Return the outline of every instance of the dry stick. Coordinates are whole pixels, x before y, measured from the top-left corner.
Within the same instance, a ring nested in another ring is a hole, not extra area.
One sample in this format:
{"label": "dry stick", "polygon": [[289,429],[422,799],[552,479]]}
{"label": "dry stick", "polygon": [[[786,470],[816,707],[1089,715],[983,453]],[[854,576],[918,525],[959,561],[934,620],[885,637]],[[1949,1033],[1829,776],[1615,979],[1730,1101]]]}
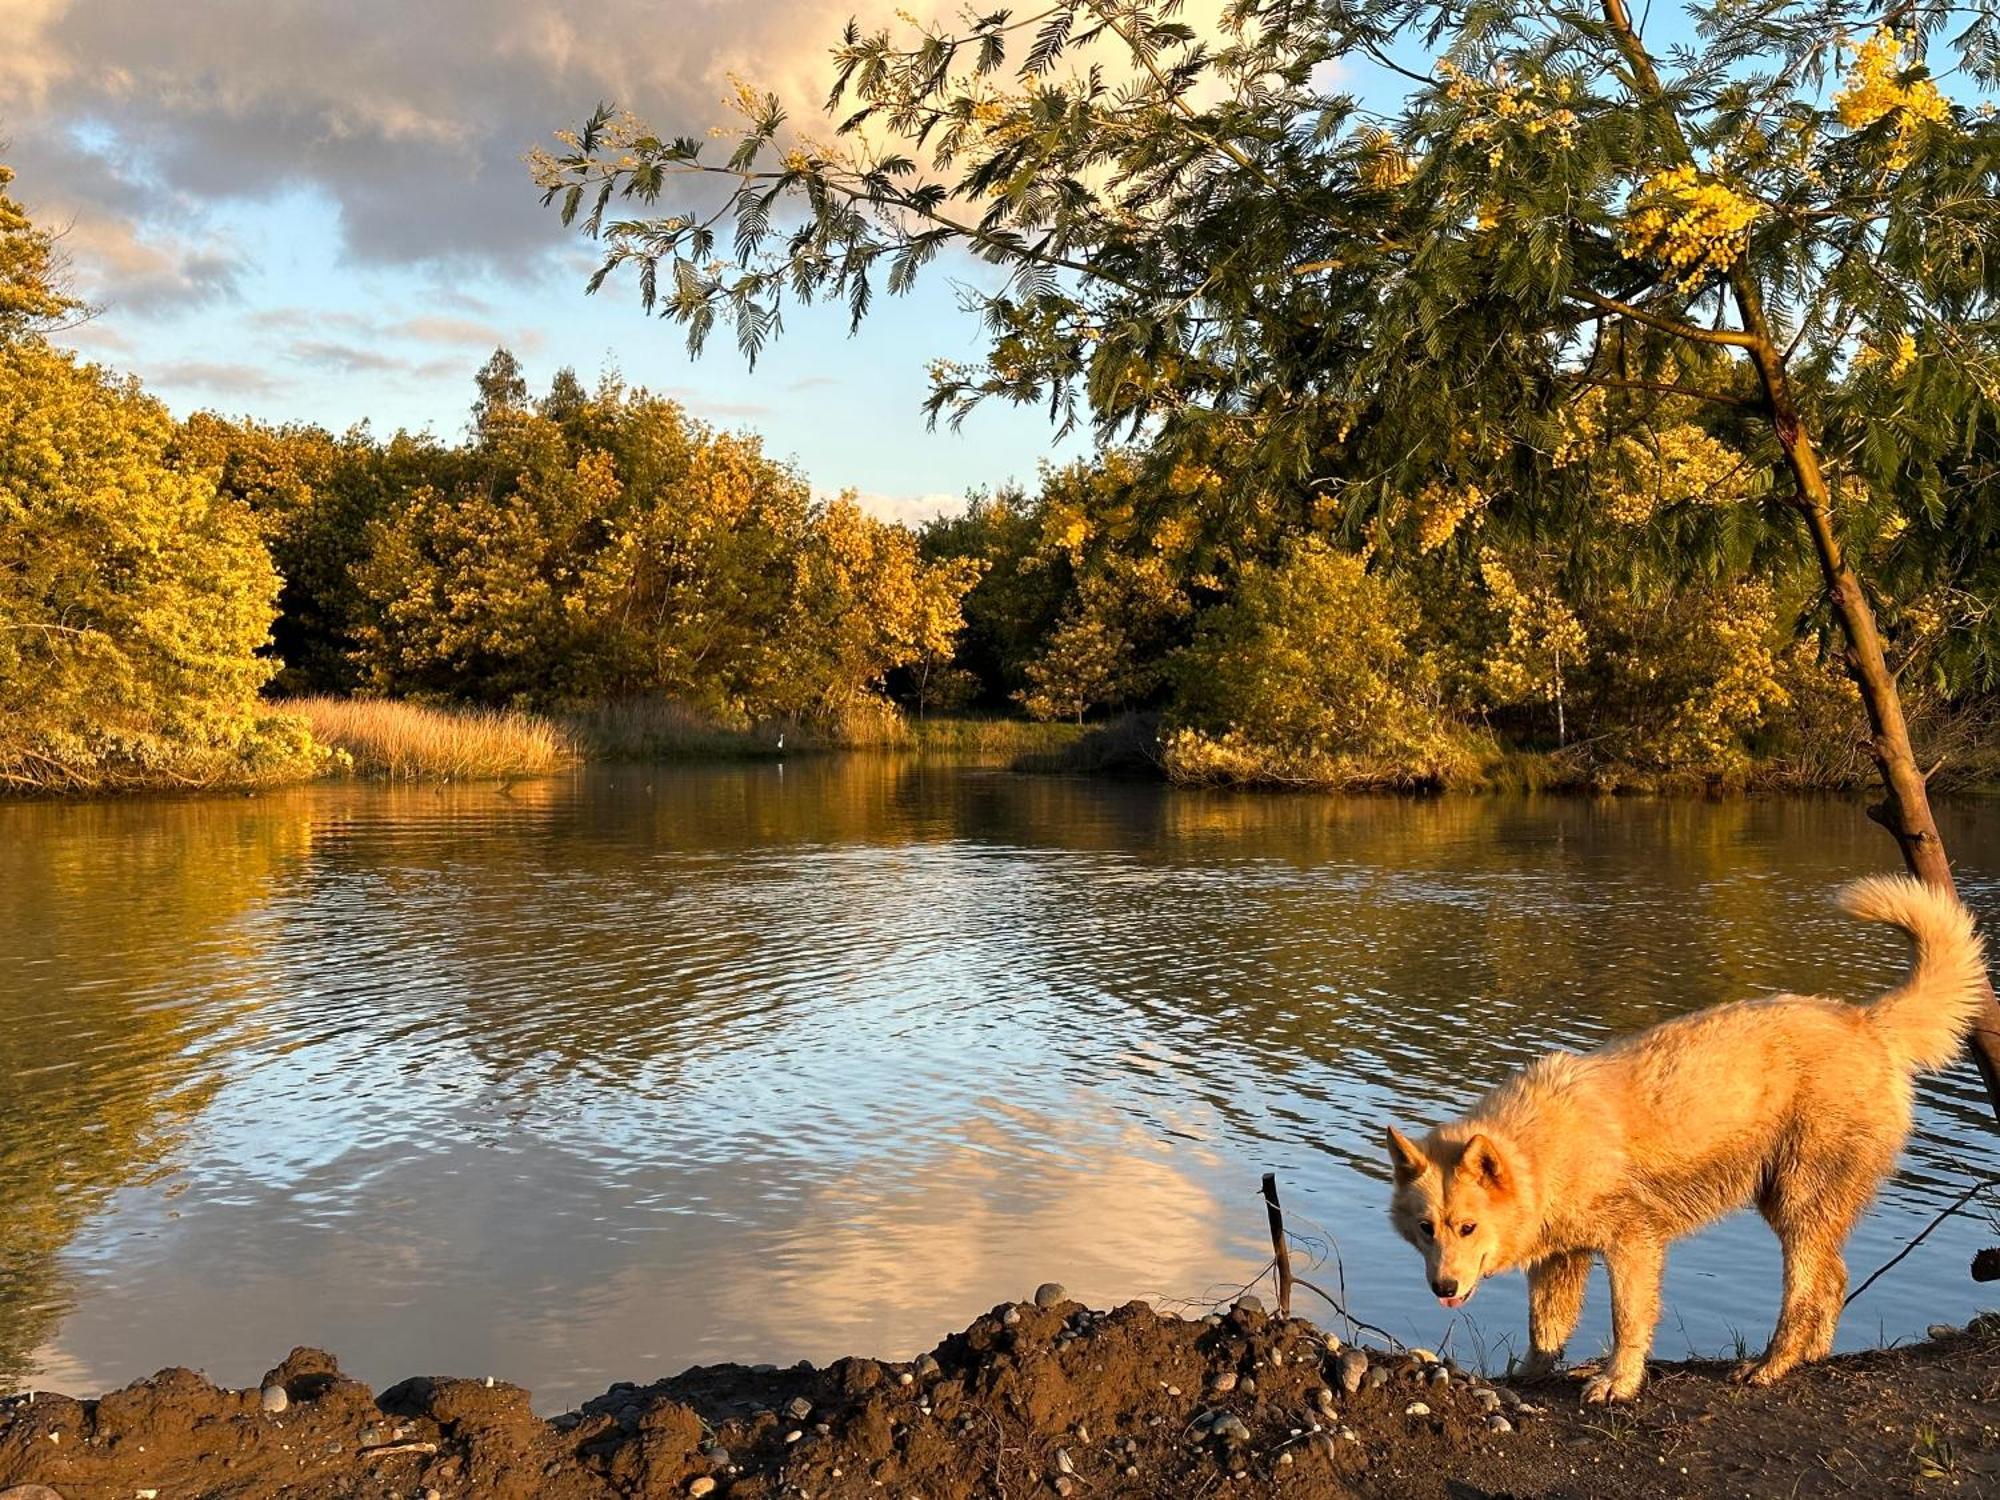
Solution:
{"label": "dry stick", "polygon": [[1987,1177],[1976,1182],[1951,1205],[1941,1212],[1896,1255],[1869,1276],[1844,1299],[1843,1308],[1853,1302],[1877,1280],[1909,1255],[1941,1224],[1958,1213],[1978,1194],[1988,1188],[2000,1184],[2000,1177]]}
{"label": "dry stick", "polygon": [[1291,1302],[1294,1280],[1287,1237],[1274,1174],[1267,1172],[1262,1176],[1262,1194],[1266,1204],[1268,1221],[1274,1252],[1277,1282],[1277,1310],[1280,1319],[1289,1319],[1291,1315]]}

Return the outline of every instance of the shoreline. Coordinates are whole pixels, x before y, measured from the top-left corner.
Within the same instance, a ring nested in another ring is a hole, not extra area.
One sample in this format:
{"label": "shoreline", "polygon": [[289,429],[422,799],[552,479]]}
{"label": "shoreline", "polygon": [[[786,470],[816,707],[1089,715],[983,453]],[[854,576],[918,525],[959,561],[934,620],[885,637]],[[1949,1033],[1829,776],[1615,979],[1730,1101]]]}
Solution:
{"label": "shoreline", "polygon": [[0,1401],[0,1487],[47,1485],[60,1500],[151,1494],[233,1500],[319,1496],[414,1500],[622,1500],[626,1497],[1061,1496],[1372,1496],[1443,1500],[1510,1495],[1601,1500],[1912,1493],[1939,1480],[1971,1494],[2000,1481],[2000,1320],[1991,1314],[1922,1344],[1837,1356],[1763,1390],[1732,1385],[1716,1362],[1656,1363],[1643,1400],[1632,1408],[1577,1408],[1572,1375],[1509,1386],[1419,1352],[1350,1348],[1302,1319],[1275,1320],[1251,1297],[1222,1313],[1185,1319],[1138,1302],[1093,1312],[1049,1284],[1024,1302],[1003,1304],[908,1363],[848,1357],[824,1368],[712,1365],[644,1385],[624,1381],[566,1414],[536,1417],[526,1389],[489,1379],[418,1376],[374,1394],[320,1350],[296,1349],[255,1387],[233,1392],[178,1368],[88,1401],[44,1393]]}

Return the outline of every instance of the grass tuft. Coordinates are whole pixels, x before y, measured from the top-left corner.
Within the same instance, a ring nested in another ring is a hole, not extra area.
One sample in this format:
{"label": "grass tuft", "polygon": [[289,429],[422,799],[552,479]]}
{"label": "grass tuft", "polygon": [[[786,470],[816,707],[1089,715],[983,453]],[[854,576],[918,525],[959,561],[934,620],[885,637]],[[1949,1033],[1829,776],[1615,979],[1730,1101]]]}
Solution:
{"label": "grass tuft", "polygon": [[469,780],[522,778],[547,775],[572,767],[580,758],[574,739],[551,719],[509,709],[439,708],[388,700],[313,697],[287,701],[284,708],[305,718],[317,742],[351,756],[355,773],[397,780]]}

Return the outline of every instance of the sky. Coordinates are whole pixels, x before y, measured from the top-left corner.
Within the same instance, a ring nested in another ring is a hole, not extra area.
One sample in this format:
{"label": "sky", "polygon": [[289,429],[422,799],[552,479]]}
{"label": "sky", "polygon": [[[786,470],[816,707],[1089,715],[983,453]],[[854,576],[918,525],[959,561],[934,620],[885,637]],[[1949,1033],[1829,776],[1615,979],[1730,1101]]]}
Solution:
{"label": "sky", "polygon": [[645,317],[628,282],[585,296],[595,250],[542,207],[520,157],[607,99],[664,128],[695,133],[733,119],[722,103],[734,73],[795,101],[824,98],[828,49],[851,10],[870,20],[869,0],[601,0],[588,7],[551,0],[0,0],[0,156],[18,171],[14,192],[44,226],[60,232],[77,290],[102,311],[69,339],[96,360],[136,374],[178,413],[202,408],[344,428],[368,418],[379,432],[428,428],[449,439],[464,430],[474,372],[499,343],[514,349],[538,388],[566,364],[590,380],[610,366],[722,427],[754,429],[825,492],[854,488],[880,513],[911,520],[955,504],[968,490],[1033,478],[1039,460],[1083,452],[1080,437],[1060,447],[1044,410],[995,408],[974,415],[959,434],[924,423],[925,361],[971,355],[980,345],[946,265],[905,299],[881,298],[856,337],[837,308],[796,313],[751,373],[726,336],[691,361],[677,326]]}

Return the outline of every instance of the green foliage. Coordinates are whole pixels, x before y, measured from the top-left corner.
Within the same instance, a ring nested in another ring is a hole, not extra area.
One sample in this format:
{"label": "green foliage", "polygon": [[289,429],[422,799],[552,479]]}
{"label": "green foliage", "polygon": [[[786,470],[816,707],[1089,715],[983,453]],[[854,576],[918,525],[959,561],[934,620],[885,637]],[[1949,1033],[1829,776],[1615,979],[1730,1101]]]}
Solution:
{"label": "green foliage", "polygon": [[156,784],[204,785],[261,781],[310,774],[320,757],[302,723],[260,705],[258,691],[273,669],[257,652],[267,641],[278,582],[248,509],[217,492],[209,478],[172,462],[175,427],[167,411],[136,388],[30,338],[0,345],[0,783],[28,789],[87,790]]}
{"label": "green foliage", "polygon": [[1165,765],[1175,779],[1296,782],[1335,786],[1447,784],[1469,780],[1477,765],[1463,737],[1443,711],[1435,664],[1411,645],[1418,613],[1402,588],[1369,572],[1361,560],[1308,539],[1293,546],[1277,565],[1245,567],[1233,599],[1208,611],[1176,664],[1177,690],[1165,740]]}

